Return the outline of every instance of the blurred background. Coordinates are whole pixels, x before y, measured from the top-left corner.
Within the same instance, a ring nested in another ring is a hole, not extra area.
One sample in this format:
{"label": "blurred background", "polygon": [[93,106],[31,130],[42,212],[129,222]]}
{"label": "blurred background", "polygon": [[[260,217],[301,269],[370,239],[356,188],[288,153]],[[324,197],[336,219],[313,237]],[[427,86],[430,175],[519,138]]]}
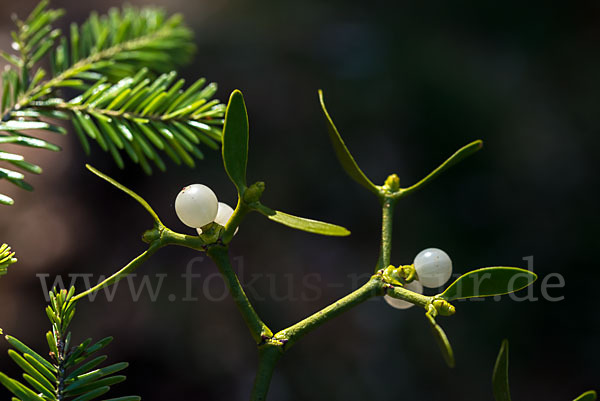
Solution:
{"label": "blurred background", "polygon": [[[373,196],[348,178],[334,158],[318,102],[317,89],[322,88],[331,115],[362,169],[377,184],[396,171],[405,187],[417,181],[457,149],[474,139],[484,139],[484,148],[427,187],[400,202],[396,210],[392,263],[408,265],[422,248],[441,247],[453,258],[455,274],[490,265],[531,266],[540,278],[521,302],[505,297],[478,302],[458,302],[456,316],[439,319],[454,347],[458,367],[448,370],[430,334],[422,310],[396,311],[377,298],[331,321],[297,344],[280,360],[268,400],[492,400],[491,373],[501,340],[510,339],[510,376],[514,400],[571,400],[589,388],[599,390],[600,325],[597,300],[599,229],[597,163],[600,140],[600,5],[595,2],[396,2],[184,0],[156,0],[148,3],[183,14],[199,45],[195,61],[181,71],[189,80],[202,76],[219,83],[218,97],[225,102],[234,88],[244,91],[251,122],[249,179],[266,181],[265,204],[288,212],[344,225],[353,232],[349,238],[328,238],[294,231],[252,214],[244,223],[230,248],[237,268],[260,315],[276,331],[322,308],[362,284],[373,270],[378,254],[380,210]],[[211,186],[221,200],[234,205],[236,192],[224,173],[219,153],[209,151],[195,170],[169,165],[168,172],[148,177],[133,163],[121,172],[97,146],[86,159],[74,134],[51,139],[65,148],[61,153],[30,151],[25,155],[46,169],[42,177],[28,177],[36,192],[26,193],[3,182],[2,191],[16,199],[15,206],[0,208],[0,240],[12,245],[20,260],[0,282],[0,327],[38,350],[47,350],[44,334],[48,329],[40,273],[50,280],[76,273],[111,274],[145,249],[139,235],[152,224],[138,204],[83,169],[87,161],[146,197],[170,228],[192,234],[175,216],[173,205],[176,194],[186,184],[198,182]],[[138,393],[145,400],[247,400],[256,366],[256,349],[213,264],[192,250],[162,249],[130,282],[139,290],[144,273],[154,289],[161,283],[155,302],[145,289],[135,303],[125,280],[111,303],[101,294],[94,302],[80,301],[72,330],[75,339],[116,337],[108,351],[111,361],[129,360],[128,381],[114,388],[113,397]],[[83,21],[93,9],[103,13],[120,1],[53,0],[52,6],[66,8],[62,29],[71,21]],[[37,0],[0,3],[0,48],[10,48],[11,12],[26,16]],[[6,355],[7,343],[0,344],[0,370],[14,377],[20,372]],[[543,292],[542,285],[559,283],[553,272],[563,276],[565,286]],[[189,269],[200,276],[187,285],[182,275]]]}

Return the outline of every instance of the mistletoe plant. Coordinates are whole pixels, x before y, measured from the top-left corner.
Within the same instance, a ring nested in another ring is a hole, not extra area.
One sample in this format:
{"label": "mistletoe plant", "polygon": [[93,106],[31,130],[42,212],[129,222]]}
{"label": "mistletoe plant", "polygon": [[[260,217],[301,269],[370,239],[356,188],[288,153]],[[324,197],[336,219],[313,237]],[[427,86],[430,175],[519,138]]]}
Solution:
{"label": "mistletoe plant", "polygon": [[[411,264],[391,264],[393,212],[398,200],[418,190],[450,167],[481,148],[483,142],[475,141],[463,147],[422,180],[409,187],[401,187],[397,174],[391,174],[382,185],[375,185],[361,170],[348,150],[326,109],[321,91],[319,95],[330,138],[339,161],[349,176],[375,195],[382,210],[381,244],[374,272],[364,285],[342,298],[289,327],[275,331],[257,313],[232,267],[229,255],[229,245],[248,213],[257,212],[278,223],[315,234],[345,237],[351,233],[341,226],[291,215],[268,207],[260,201],[266,185],[259,181],[249,184],[247,180],[249,125],[245,103],[241,91],[233,91],[226,108],[211,98],[217,87],[200,79],[184,90],[184,81],[169,71],[176,63],[188,60],[192,49],[190,34],[177,16],[168,18],[160,10],[125,8],[120,11],[113,8],[105,17],[94,14],[81,26],[71,25],[69,36],[64,36],[50,25],[63,14],[61,10],[49,10],[43,1],[25,21],[16,20],[18,30],[13,34],[15,54],[1,53],[12,65],[3,75],[2,120],[0,124],[0,142],[58,150],[52,143],[24,134],[22,130],[43,130],[64,133],[64,129],[52,121],[59,119],[70,121],[86,152],[90,151],[90,139],[112,155],[118,165],[124,167],[121,150],[150,174],[150,160],[161,170],[166,167],[157,150],[162,151],[175,162],[194,166],[194,158],[201,159],[200,142],[216,149],[220,141],[224,168],[237,191],[236,208],[218,202],[217,194],[203,184],[193,184],[183,189],[175,200],[176,213],[183,223],[195,229],[194,235],[179,233],[165,226],[147,201],[134,192],[89,165],[89,170],[135,199],[150,215],[154,226],[141,235],[148,248],[128,264],[97,285],[78,293],[74,288],[52,291],[46,311],[52,327],[46,337],[50,349],[46,357],[11,336],[5,336],[11,347],[8,354],[24,372],[22,381],[0,374],[0,381],[14,396],[12,401],[86,401],[100,398],[126,377],[116,374],[128,366],[125,362],[100,367],[108,357],[94,355],[112,340],[107,338],[93,344],[91,339],[74,346],[68,329],[79,301],[103,288],[114,284],[136,270],[156,252],[165,246],[182,246],[207,254],[217,265],[258,349],[258,367],[250,400],[265,400],[276,363],[294,344],[326,322],[371,298],[383,296],[391,306],[401,309],[416,305],[422,308],[445,360],[450,367],[455,365],[454,355],[446,334],[437,322],[438,317],[454,315],[454,300],[507,294],[530,286],[537,278],[534,273],[514,267],[487,267],[467,272],[435,296],[422,295],[422,287],[440,288],[451,276],[452,264],[449,255],[433,247],[420,253]],[[28,172],[39,173],[42,169],[15,154],[0,153],[0,159]],[[29,190],[22,173],[0,168],[0,177]],[[15,260],[7,245],[0,252],[0,274]],[[50,63],[50,73],[37,65],[46,55]],[[138,401],[137,395],[110,399],[114,401]],[[495,384],[497,401],[506,401],[508,396],[499,399],[502,389]],[[11,204],[11,198],[1,195],[0,202]]]}
{"label": "mistletoe plant", "polygon": [[98,285],[72,296],[70,300],[74,303],[89,295],[122,279],[139,267],[161,248],[172,245],[187,247],[205,253],[216,263],[226,282],[237,306],[258,348],[259,362],[251,400],[265,400],[271,377],[278,359],[298,341],[327,321],[373,297],[388,296],[392,305],[397,301],[422,307],[448,366],[454,366],[454,355],[446,335],[436,321],[437,316],[450,316],[456,312],[451,302],[458,299],[506,294],[526,287],[536,280],[535,273],[512,267],[489,267],[468,272],[455,281],[442,292],[434,296],[427,296],[411,290],[417,282],[431,287],[440,285],[450,277],[451,265],[449,257],[440,250],[429,249],[417,256],[414,264],[395,266],[391,265],[392,212],[397,200],[419,188],[452,165],[480,148],[481,142],[477,141],[461,149],[419,183],[407,188],[400,188],[397,175],[391,175],[382,186],[373,185],[360,169],[347,149],[326,110],[320,93],[321,100],[331,139],[339,159],[350,176],[377,195],[383,211],[383,219],[380,255],[372,276],[364,285],[346,296],[292,326],[275,332],[261,318],[251,303],[231,265],[228,248],[238,228],[248,213],[259,212],[274,221],[296,229],[323,235],[346,236],[350,232],[341,226],[298,217],[269,208],[260,201],[266,185],[261,181],[248,185],[246,168],[248,157],[249,133],[248,116],[241,91],[233,91],[226,110],[223,137],[222,153],[225,170],[237,190],[238,197],[237,204],[232,213],[219,206],[217,197],[208,187],[198,184],[184,188],[175,201],[176,211],[183,223],[197,229],[198,236],[178,233],[166,227],[145,199],[89,165],[91,171],[131,196],[145,208],[153,220],[154,227],[146,231],[142,238],[149,245],[147,250]]}
{"label": "mistletoe plant", "polygon": [[[493,384],[493,392],[496,401],[511,401],[510,391],[508,377],[508,340],[503,340],[494,368],[492,384]],[[596,401],[597,397],[597,393],[593,390],[589,390],[577,397],[574,401]]]}

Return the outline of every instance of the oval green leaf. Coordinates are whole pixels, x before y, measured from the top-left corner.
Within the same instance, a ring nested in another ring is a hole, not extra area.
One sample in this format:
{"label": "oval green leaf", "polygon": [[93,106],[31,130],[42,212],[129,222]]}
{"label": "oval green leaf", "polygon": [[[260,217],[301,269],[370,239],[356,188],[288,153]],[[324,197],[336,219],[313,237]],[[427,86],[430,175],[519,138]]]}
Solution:
{"label": "oval green leaf", "polygon": [[597,393],[594,391],[587,391],[575,399],[574,401],[595,401],[597,398]]}
{"label": "oval green leaf", "polygon": [[380,196],[379,188],[369,180],[359,167],[351,154],[345,144],[331,118],[324,103],[323,93],[320,89],[318,92],[321,106],[327,123],[329,137],[339,162],[350,177],[358,183],[377,195]]}
{"label": "oval green leaf", "polygon": [[511,401],[508,377],[508,340],[503,340],[494,368],[492,381],[494,397],[496,401]]}
{"label": "oval green leaf", "polygon": [[471,271],[461,276],[448,287],[439,297],[448,301],[467,298],[478,297],[485,297],[498,295],[502,295],[518,291],[530,285],[537,279],[537,275],[530,271],[513,267],[488,267]]}
{"label": "oval green leaf", "polygon": [[446,335],[443,329],[437,324],[435,320],[430,314],[426,314],[433,334],[435,339],[447,365],[452,369],[455,365],[455,361],[452,348]]}
{"label": "oval green leaf", "polygon": [[438,176],[446,170],[482,148],[483,144],[482,140],[476,140],[466,145],[454,153],[454,154],[428,175],[417,183],[409,187],[401,189],[399,193],[402,196],[412,192],[420,188]]}
{"label": "oval green leaf", "polygon": [[234,90],[231,94],[225,115],[222,144],[222,153],[225,170],[237,189],[240,197],[243,193],[246,188],[246,173],[248,154],[249,130],[248,116],[242,93],[238,90]]}
{"label": "oval green leaf", "polygon": [[255,208],[269,219],[292,228],[321,235],[334,236],[346,236],[350,234],[350,231],[343,227],[336,225],[315,220],[295,216],[279,211],[273,210],[261,204],[255,207]]}

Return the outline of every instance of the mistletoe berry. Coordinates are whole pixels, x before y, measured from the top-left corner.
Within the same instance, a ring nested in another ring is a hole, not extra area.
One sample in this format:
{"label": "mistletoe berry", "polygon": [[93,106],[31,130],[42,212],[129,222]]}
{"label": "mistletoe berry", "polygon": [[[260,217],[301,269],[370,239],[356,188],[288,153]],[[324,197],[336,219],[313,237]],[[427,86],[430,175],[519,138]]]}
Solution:
{"label": "mistletoe berry", "polygon": [[418,276],[418,279],[424,287],[433,288],[437,288],[443,285],[450,279],[452,272],[452,262],[449,256],[442,250],[435,248],[429,248],[422,251],[415,257],[414,262],[415,270]]}
{"label": "mistletoe berry", "polygon": [[180,220],[186,225],[192,228],[197,228],[205,226],[215,220],[218,210],[218,201],[216,196],[210,188],[201,184],[193,184],[183,188],[179,193],[175,201],[175,211]]}

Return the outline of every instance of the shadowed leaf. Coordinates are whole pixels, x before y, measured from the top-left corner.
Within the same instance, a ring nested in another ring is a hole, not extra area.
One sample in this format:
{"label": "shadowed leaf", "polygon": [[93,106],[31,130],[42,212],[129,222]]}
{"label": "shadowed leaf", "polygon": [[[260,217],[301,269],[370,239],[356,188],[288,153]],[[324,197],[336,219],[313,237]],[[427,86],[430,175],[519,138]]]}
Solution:
{"label": "shadowed leaf", "polygon": [[496,401],[511,401],[508,377],[508,340],[503,340],[495,365],[493,373],[493,392]]}

